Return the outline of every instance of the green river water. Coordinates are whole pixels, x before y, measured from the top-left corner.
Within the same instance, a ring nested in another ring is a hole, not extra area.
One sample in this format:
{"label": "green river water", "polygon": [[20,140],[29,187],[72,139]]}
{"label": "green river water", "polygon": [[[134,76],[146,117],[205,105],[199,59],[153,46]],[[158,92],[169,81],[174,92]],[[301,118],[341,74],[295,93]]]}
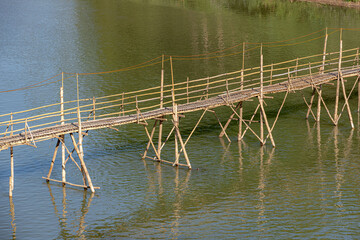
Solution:
{"label": "green river water", "polygon": [[[9,150],[0,151],[0,239],[9,239],[199,239],[360,239],[360,123],[357,111],[357,90],[349,101],[354,118],[355,129],[351,129],[346,113],[335,128],[324,111],[319,125],[311,118],[305,121],[306,107],[300,92],[291,93],[273,133],[276,143],[274,150],[269,143],[262,147],[253,135],[247,134],[242,142],[237,143],[237,123],[233,122],[227,132],[232,142],[217,137],[221,129],[214,117],[210,115],[203,120],[186,147],[194,170],[168,166],[140,159],[148,140],[142,127],[134,124],[120,127],[119,132],[109,129],[90,131],[84,142],[85,160],[95,186],[102,187],[94,193],[71,187],[62,188],[59,184],[47,184],[41,177],[47,174],[56,141],[52,140],[38,143],[38,149],[28,146],[14,147],[15,171],[14,197],[9,202],[8,185],[10,170]],[[88,0],[58,1],[50,0],[0,1],[0,91],[22,87],[48,78],[62,72],[97,72],[118,69],[142,63],[163,54],[175,56],[204,54],[229,49],[220,53],[229,56],[223,57],[173,61],[175,81],[204,77],[241,69],[242,61],[242,42],[276,42],[321,31],[305,39],[315,38],[324,34],[324,28],[348,28],[343,32],[344,49],[360,47],[360,10],[325,6],[307,3],[276,0]],[[160,64],[144,68],[112,74],[79,77],[80,98],[113,94],[160,85]],[[58,101],[59,87],[59,83],[33,89],[0,94],[0,114],[18,111]],[[264,47],[264,63],[268,64],[323,52],[324,38],[302,44]],[[183,136],[189,135],[201,112],[186,115],[180,123]],[[266,101],[269,121],[274,120],[283,95],[279,94]],[[76,99],[76,83],[71,79],[65,83],[65,100]],[[251,51],[245,57],[245,67],[259,66],[259,52]],[[330,109],[334,108],[334,87],[329,85],[323,90]],[[67,174],[70,182],[81,182],[77,169],[69,163]],[[328,51],[339,50],[339,34],[334,32],[329,39]],[[232,112],[227,108],[219,108],[218,114],[223,123]],[[174,139],[169,139],[170,150],[164,150],[164,157],[172,161]],[[254,102],[244,104],[246,118],[254,109]],[[52,177],[61,179],[59,157]],[[165,82],[170,83],[170,65],[165,66]],[[306,97],[310,97],[311,89],[304,91]],[[170,124],[166,123],[164,131],[170,131]],[[300,38],[289,43],[302,42]]]}

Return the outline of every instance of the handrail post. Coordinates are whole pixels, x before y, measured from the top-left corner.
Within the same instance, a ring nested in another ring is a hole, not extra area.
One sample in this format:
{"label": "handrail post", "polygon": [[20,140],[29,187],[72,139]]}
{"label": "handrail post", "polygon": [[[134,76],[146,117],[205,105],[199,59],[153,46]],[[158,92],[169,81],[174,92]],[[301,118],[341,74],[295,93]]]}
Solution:
{"label": "handrail post", "polygon": [[160,92],[160,108],[163,108],[163,96],[164,80],[164,55],[162,55],[162,62],[161,77]]}
{"label": "handrail post", "polygon": [[189,77],[187,77],[186,93],[187,97],[187,103],[189,103]]}
{"label": "handrail post", "polygon": [[326,53],[327,46],[328,36],[328,31],[326,27],[326,32],[324,44],[323,55],[322,63],[322,67],[320,73],[322,73],[323,74],[325,69]]}
{"label": "handrail post", "polygon": [[172,57],[170,56],[171,71],[172,85],[172,104],[174,108],[174,106],[176,101],[175,98],[175,94],[174,81],[173,68]]}
{"label": "handrail post", "polygon": [[93,113],[93,120],[96,120],[96,99],[94,96],[92,100],[93,102],[93,111],[92,109]]}

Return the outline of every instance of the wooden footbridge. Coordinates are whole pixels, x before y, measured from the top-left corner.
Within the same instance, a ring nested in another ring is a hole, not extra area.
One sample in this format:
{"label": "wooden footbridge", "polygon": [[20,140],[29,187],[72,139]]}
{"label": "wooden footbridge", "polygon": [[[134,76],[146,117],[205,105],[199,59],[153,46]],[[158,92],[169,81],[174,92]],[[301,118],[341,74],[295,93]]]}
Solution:
{"label": "wooden footbridge", "polygon": [[[186,149],[186,145],[207,112],[214,114],[222,130],[219,136],[224,137],[231,141],[226,132],[227,128],[232,120],[237,119],[239,128],[238,140],[242,140],[246,132],[250,132],[264,145],[269,140],[274,148],[275,142],[272,132],[289,93],[293,93],[307,88],[312,88],[312,94],[309,101],[303,96],[307,109],[306,119],[311,115],[316,121],[320,121],[320,113],[323,106],[333,124],[337,125],[342,114],[346,111],[352,128],[354,128],[352,112],[348,101],[356,87],[360,97],[360,83],[359,48],[343,50],[341,37],[339,51],[328,53],[327,49],[328,33],[324,35],[324,48],[323,53],[268,65],[263,65],[262,45],[258,47],[260,51],[260,65],[252,68],[244,68],[244,62],[245,44],[243,44],[243,58],[241,70],[198,79],[174,82],[172,62],[172,57],[163,57],[156,58],[162,63],[160,85],[151,88],[101,97],[85,99],[79,99],[79,89],[77,88],[77,100],[65,102],[63,97],[64,81],[71,77],[76,78],[77,82],[81,74],[69,74],[63,73],[56,76],[62,83],[60,90],[60,102],[19,112],[0,115],[0,128],[5,129],[0,135],[0,151],[10,148],[11,172],[9,183],[9,193],[11,197],[14,185],[13,146],[30,145],[36,147],[36,142],[57,138],[55,149],[48,174],[44,179],[61,183],[86,188],[90,188],[93,193],[97,189],[93,185],[83,157],[83,138],[90,130],[108,128],[129,124],[142,124],[149,140],[144,153],[142,157],[178,166],[184,166],[191,169],[191,163]],[[179,121],[185,114],[195,111],[203,111],[201,116],[185,141],[180,132]],[[264,99],[273,97],[275,93],[283,93],[284,97],[275,119],[271,123],[267,118]],[[72,161],[82,173],[83,184],[74,184],[66,181],[66,166],[68,159]],[[335,108],[332,115],[322,96],[322,91],[325,85],[335,85]],[[174,135],[175,147],[175,157],[174,161],[163,160],[160,153],[172,135]],[[51,179],[51,175],[57,154],[60,145],[62,150],[62,180]],[[257,99],[258,104],[250,119],[243,119],[243,102]],[[214,109],[223,106],[230,107],[232,113],[226,123],[222,124]],[[169,61],[171,66],[172,84],[164,84],[164,61]],[[163,126],[166,122],[171,122],[172,128],[165,138],[163,134]],[[65,135],[69,136],[74,149],[70,149],[65,144]],[[351,81],[352,88],[348,92],[344,86],[346,80]],[[260,124],[258,132],[251,125],[255,123]],[[185,159],[185,163],[180,163],[181,152]],[[147,156],[150,150],[155,154],[152,158]],[[150,120],[154,120],[152,128],[148,129]],[[79,164],[73,156],[75,151],[78,156]],[[339,101],[342,96],[344,104],[340,106]],[[154,136],[158,127],[158,137]],[[42,114],[34,114],[40,110]],[[254,119],[257,115],[261,119]],[[74,133],[78,135],[76,140]]]}

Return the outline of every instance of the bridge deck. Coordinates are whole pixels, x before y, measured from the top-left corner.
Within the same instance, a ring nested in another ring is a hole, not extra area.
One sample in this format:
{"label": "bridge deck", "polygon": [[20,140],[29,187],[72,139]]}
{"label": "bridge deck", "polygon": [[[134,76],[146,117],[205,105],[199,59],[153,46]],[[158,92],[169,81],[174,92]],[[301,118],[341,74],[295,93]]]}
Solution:
{"label": "bridge deck", "polygon": [[[32,139],[36,142],[51,139],[63,135],[71,133],[78,132],[78,122],[61,125],[57,125],[35,130],[31,132],[31,137],[29,133],[26,140],[24,132],[11,136],[0,137],[0,151],[12,146],[23,145],[32,141]],[[226,105],[229,103],[244,101],[256,97],[260,95],[260,87],[256,87],[256,88],[234,91],[206,99],[184,104],[178,105],[178,113],[184,113],[196,111],[207,108],[213,108]],[[289,90],[299,90],[310,87],[314,85],[319,85],[330,82],[338,78],[338,71],[322,74],[313,74],[312,77],[308,76],[304,77],[293,78],[290,83],[286,81],[277,84],[267,85],[263,87],[263,95],[285,92]],[[130,115],[105,118],[94,120],[90,120],[82,122],[82,131],[98,129],[128,124],[137,122],[138,118],[137,114],[132,114]],[[172,107],[165,107],[167,108],[153,110],[141,113],[141,120],[150,119],[172,114]],[[357,76],[360,72],[360,68],[344,68],[342,71],[342,76],[345,77]]]}

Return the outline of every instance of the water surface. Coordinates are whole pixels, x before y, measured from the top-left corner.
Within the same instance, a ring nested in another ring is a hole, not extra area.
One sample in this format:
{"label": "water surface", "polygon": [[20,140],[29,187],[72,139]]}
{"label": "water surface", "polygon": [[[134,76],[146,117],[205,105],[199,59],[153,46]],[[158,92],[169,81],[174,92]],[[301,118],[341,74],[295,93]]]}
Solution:
{"label": "water surface", "polygon": [[[119,132],[108,129],[92,131],[84,140],[85,159],[95,186],[102,187],[94,194],[78,189],[45,183],[41,177],[47,174],[56,141],[40,142],[37,149],[27,146],[15,147],[15,187],[13,200],[8,199],[8,179],[10,171],[9,150],[0,151],[0,233],[3,239],[139,238],[231,238],[277,239],[300,238],[356,239],[360,233],[360,189],[360,126],[356,96],[349,100],[354,115],[356,128],[352,131],[345,115],[337,127],[333,127],[323,111],[321,124],[316,124],[313,119],[303,120],[307,110],[300,93],[290,95],[274,131],[277,146],[274,150],[269,144],[261,149],[255,137],[248,133],[242,143],[237,142],[237,122],[231,124],[228,133],[232,142],[217,138],[221,129],[214,117],[209,114],[186,147],[194,169],[190,171],[141,160],[140,155],[148,142],[142,126],[133,125],[121,127]],[[239,47],[224,51],[232,56],[174,62],[175,82],[241,69],[241,58],[242,42],[274,42],[298,37],[326,28],[360,28],[360,15],[358,10],[276,0],[272,1],[191,0],[179,1],[152,0],[90,1],[28,1],[16,0],[11,3],[0,2],[0,72],[1,90],[19,88],[51,77],[61,72],[94,72],[118,69],[138,64],[161,55],[198,55],[226,49],[239,44]],[[157,85],[160,79],[160,64],[132,71],[80,78],[80,94],[82,98],[129,91]],[[58,101],[59,84],[51,84],[41,88],[0,94],[0,113],[13,112]],[[265,64],[323,52],[323,38],[302,44],[264,48]],[[344,48],[359,47],[359,31],[344,31]],[[201,113],[192,113],[180,122],[182,134],[187,136]],[[273,121],[282,100],[281,95],[267,101],[269,120]],[[65,100],[76,98],[75,81],[70,79],[65,85]],[[259,62],[259,53],[254,51],[246,54],[246,67],[257,66]],[[67,172],[69,182],[80,182],[80,176],[75,167],[69,162]],[[339,46],[337,32],[329,41],[328,50],[336,51]],[[163,154],[165,159],[173,159],[173,142],[172,138]],[[333,89],[329,85],[324,97],[330,102],[329,107],[333,109]],[[225,122],[231,111],[225,108],[219,110],[220,119]],[[60,166],[58,157],[53,174],[54,178],[61,179]],[[247,118],[253,110],[253,102],[244,104]],[[170,72],[167,64],[165,81],[170,81]]]}

